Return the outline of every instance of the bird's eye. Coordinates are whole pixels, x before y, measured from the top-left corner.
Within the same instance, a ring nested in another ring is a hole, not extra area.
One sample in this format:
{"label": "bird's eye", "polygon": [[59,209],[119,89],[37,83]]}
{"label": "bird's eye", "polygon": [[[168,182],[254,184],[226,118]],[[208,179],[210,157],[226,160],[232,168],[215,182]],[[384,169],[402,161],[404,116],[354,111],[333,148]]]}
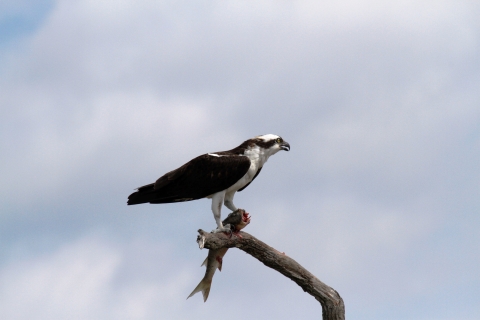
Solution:
{"label": "bird's eye", "polygon": [[281,138],[277,138],[276,141],[277,143],[281,143],[282,141],[282,139]]}

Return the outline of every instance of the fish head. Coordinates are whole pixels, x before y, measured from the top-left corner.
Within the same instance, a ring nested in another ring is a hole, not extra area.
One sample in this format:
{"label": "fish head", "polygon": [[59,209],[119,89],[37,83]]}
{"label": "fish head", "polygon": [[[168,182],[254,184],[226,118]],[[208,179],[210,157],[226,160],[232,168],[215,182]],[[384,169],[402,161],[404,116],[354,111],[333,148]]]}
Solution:
{"label": "fish head", "polygon": [[244,210],[239,210],[239,211],[241,215],[241,220],[236,227],[238,231],[244,228],[250,223],[251,219],[249,213]]}

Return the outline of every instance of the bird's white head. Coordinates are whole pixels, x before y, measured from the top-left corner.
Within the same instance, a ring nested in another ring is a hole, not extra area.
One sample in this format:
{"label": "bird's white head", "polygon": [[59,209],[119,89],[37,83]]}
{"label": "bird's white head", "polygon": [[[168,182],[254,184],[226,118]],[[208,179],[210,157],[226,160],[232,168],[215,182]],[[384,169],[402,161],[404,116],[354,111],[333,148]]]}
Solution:
{"label": "bird's white head", "polygon": [[252,160],[257,161],[260,168],[267,160],[270,156],[276,153],[281,150],[289,151],[290,147],[289,143],[283,140],[280,136],[272,134],[268,134],[264,135],[260,135],[245,141],[241,145],[227,152],[230,153],[248,156]]}
{"label": "bird's white head", "polygon": [[280,136],[272,134],[267,134],[265,135],[261,135],[256,137],[252,139],[254,144],[260,148],[269,156],[274,154],[281,150],[289,151],[290,147],[289,143],[284,140]]}

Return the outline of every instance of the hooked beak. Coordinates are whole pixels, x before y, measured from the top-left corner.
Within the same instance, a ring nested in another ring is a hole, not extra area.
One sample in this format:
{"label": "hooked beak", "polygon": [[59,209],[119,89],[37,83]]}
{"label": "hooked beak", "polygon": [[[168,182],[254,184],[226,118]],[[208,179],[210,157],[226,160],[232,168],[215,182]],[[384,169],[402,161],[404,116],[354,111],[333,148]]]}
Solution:
{"label": "hooked beak", "polygon": [[290,150],[290,146],[288,142],[285,141],[280,144],[280,148],[283,150],[288,151]]}

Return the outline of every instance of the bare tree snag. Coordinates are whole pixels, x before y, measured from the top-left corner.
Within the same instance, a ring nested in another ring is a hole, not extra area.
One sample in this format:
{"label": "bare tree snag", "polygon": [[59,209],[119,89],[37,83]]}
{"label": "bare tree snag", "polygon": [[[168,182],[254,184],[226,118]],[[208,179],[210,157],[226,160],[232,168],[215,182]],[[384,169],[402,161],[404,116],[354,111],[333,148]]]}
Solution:
{"label": "bare tree snag", "polygon": [[322,305],[322,316],[323,320],[345,320],[345,308],[343,300],[340,296],[337,291],[323,283],[312,274],[291,258],[271,247],[247,233],[241,231],[239,236],[234,235],[230,238],[222,233],[209,233],[200,229],[197,240],[199,247],[216,250],[222,248],[230,248],[235,247],[244,251],[260,261],[267,266],[279,272],[296,283],[306,292],[313,296]]}

